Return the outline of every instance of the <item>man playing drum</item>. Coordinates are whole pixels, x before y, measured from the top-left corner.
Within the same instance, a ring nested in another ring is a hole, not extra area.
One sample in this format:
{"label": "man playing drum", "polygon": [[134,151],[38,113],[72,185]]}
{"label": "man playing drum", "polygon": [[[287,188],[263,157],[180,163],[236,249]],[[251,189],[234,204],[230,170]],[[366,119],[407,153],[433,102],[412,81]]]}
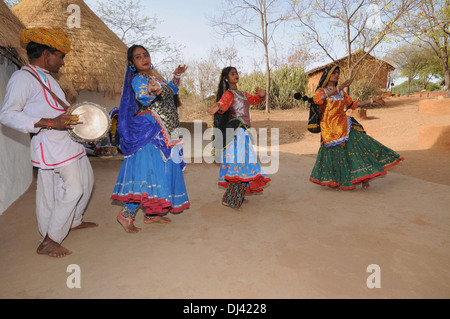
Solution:
{"label": "man playing drum", "polygon": [[[26,133],[34,133],[31,142],[31,157],[32,165],[38,168],[36,200],[36,210],[39,232],[44,237],[37,250],[37,254],[44,254],[54,257],[63,257],[73,252],[60,245],[70,230],[93,227],[98,224],[81,221],[92,192],[94,180],[93,172],[83,145],[74,141],[69,137],[68,130],[78,124],[77,118],[70,115],[64,104],[68,105],[63,91],[49,72],[57,73],[64,64],[64,57],[70,50],[70,42],[65,33],[60,29],[38,28],[29,28],[21,31],[20,38],[27,46],[27,53],[30,63],[14,73],[9,80],[6,93],[0,113],[0,123],[16,130]],[[49,92],[55,93],[56,98]]]}

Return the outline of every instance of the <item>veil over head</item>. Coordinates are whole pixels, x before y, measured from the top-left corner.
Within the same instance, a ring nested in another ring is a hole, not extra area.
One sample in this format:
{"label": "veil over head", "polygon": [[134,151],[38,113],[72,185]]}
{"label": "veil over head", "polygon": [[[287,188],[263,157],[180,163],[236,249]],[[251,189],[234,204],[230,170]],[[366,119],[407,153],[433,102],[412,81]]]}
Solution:
{"label": "veil over head", "polygon": [[161,129],[158,124],[152,123],[150,120],[143,116],[135,116],[139,108],[136,100],[136,96],[132,86],[132,81],[135,73],[129,69],[127,64],[121,100],[119,110],[118,130],[120,138],[120,145],[122,153],[127,156],[133,154],[148,143],[151,142],[165,154],[166,158],[170,156],[171,151],[170,147],[166,146],[157,136]]}
{"label": "veil over head", "polygon": [[340,70],[340,68],[336,65],[331,65],[326,68],[320,79],[317,87],[316,90],[320,88],[324,87],[327,85],[332,73],[337,69]]}

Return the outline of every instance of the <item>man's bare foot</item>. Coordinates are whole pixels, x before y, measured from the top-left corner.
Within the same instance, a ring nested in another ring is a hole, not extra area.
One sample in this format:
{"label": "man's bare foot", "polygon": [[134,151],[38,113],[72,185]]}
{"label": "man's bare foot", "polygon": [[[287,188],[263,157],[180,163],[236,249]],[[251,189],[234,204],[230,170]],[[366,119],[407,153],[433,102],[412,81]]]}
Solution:
{"label": "man's bare foot", "polygon": [[75,230],[79,229],[90,228],[97,227],[98,225],[98,224],[91,222],[84,222],[84,220],[81,224],[75,227],[71,228],[71,230]]}
{"label": "man's bare foot", "polygon": [[119,217],[118,215],[117,220],[122,226],[126,232],[131,233],[137,233],[142,229],[137,227],[136,227],[133,222],[134,221],[127,221]]}
{"label": "man's bare foot", "polygon": [[60,258],[73,253],[69,250],[63,247],[58,243],[49,238],[48,235],[47,235],[37,249],[37,253],[40,254],[44,254],[52,257],[56,257]]}
{"label": "man's bare foot", "polygon": [[147,224],[157,223],[164,224],[171,223],[171,219],[167,217],[159,216],[154,216],[156,217],[148,218],[144,218],[144,223]]}

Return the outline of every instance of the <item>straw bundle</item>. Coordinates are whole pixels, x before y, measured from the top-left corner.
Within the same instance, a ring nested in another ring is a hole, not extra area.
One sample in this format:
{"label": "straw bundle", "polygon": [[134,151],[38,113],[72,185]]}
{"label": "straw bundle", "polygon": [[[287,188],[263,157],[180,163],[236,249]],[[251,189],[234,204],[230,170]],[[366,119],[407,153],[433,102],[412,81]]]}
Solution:
{"label": "straw bundle", "polygon": [[[58,27],[64,30],[70,39],[72,50],[66,55],[65,65],[60,71],[71,83],[76,91],[87,90],[95,92],[107,92],[111,94],[121,94],[125,69],[127,47],[116,34],[112,32],[92,10],[82,0],[23,0],[12,8],[12,12],[19,18],[26,27]],[[67,21],[72,12],[66,12],[70,4],[78,5],[80,9],[80,28],[71,28],[67,27]]]}
{"label": "straw bundle", "polygon": [[20,20],[14,15],[3,1],[0,1],[0,54],[13,62],[19,66],[19,67],[27,63],[27,59],[26,50],[22,46],[19,37],[19,31],[25,27]]}

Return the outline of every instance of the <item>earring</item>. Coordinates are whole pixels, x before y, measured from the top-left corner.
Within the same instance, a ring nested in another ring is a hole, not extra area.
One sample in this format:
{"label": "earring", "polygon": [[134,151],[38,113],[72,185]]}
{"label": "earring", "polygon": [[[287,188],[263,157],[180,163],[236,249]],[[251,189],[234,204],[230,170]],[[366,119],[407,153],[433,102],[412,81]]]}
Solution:
{"label": "earring", "polygon": [[154,69],[154,65],[152,63],[151,65],[151,69],[153,70]]}
{"label": "earring", "polygon": [[133,72],[137,71],[136,70],[136,68],[134,66],[130,65],[129,64],[129,69]]}

